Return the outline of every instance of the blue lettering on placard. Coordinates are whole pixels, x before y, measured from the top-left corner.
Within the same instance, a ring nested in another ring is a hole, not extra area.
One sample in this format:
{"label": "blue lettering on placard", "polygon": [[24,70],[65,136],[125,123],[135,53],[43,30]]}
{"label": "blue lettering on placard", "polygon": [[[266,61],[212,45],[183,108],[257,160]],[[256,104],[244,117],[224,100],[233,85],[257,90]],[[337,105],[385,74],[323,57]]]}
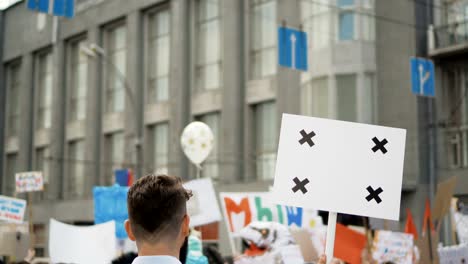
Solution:
{"label": "blue lettering on placard", "polygon": [[23,208],[24,206],[24,204],[22,203],[17,202],[13,201],[12,200],[11,204],[16,207]]}
{"label": "blue lettering on placard", "polygon": [[303,226],[302,225],[302,209],[303,208],[286,206],[286,210],[288,218],[288,226],[295,224],[299,227]]}
{"label": "blue lettering on placard", "polygon": [[10,213],[18,214],[19,213],[19,209],[15,208],[11,208],[9,209]]}

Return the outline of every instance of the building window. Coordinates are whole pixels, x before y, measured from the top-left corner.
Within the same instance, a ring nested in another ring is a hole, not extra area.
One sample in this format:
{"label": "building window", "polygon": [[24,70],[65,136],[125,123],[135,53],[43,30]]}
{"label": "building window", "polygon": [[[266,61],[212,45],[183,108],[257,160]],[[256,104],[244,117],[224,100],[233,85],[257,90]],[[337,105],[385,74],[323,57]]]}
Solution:
{"label": "building window", "polygon": [[6,157],[6,175],[4,183],[5,185],[4,191],[5,189],[6,194],[11,196],[15,193],[16,187],[15,175],[18,171],[17,157],[18,157],[17,153],[13,153],[15,154],[7,154]]}
{"label": "building window", "polygon": [[70,86],[69,119],[71,121],[75,121],[84,120],[86,117],[86,109],[87,83],[87,74],[88,68],[87,59],[86,55],[80,52],[80,48],[85,45],[85,41],[83,40],[71,44],[70,57],[70,82],[71,80]]}
{"label": "building window", "polygon": [[7,97],[8,112],[7,117],[7,136],[11,137],[12,136],[16,136],[18,132],[19,126],[20,110],[19,103],[20,91],[21,87],[20,64],[16,63],[8,66],[7,86],[8,84]]}
{"label": "building window", "polygon": [[106,172],[106,184],[114,184],[114,171],[118,169],[122,169],[124,167],[125,155],[125,141],[124,132],[117,132],[110,134],[106,135],[106,153],[108,168]]}
{"label": "building window", "polygon": [[202,166],[201,177],[208,177],[214,179],[218,179],[219,177],[219,135],[220,117],[220,113],[210,113],[212,114],[207,114],[200,117],[199,120],[209,126],[213,133],[214,139],[213,148],[210,154],[204,162]]}
{"label": "building window", "polygon": [[276,0],[250,0],[251,16],[251,32],[250,37],[251,41],[250,46],[250,63],[252,71],[252,79],[260,79],[264,77],[272,75],[276,73],[277,57],[276,43],[277,39],[276,10]]}
{"label": "building window", "polygon": [[454,0],[452,1],[446,1],[444,2],[447,21],[447,24],[458,24],[456,23],[464,24],[462,23],[468,20],[468,2],[465,0]]}
{"label": "building window", "polygon": [[368,41],[374,41],[375,39],[375,25],[374,4],[374,0],[362,0],[362,13],[360,16],[362,24],[362,39]]}
{"label": "building window", "polygon": [[50,171],[49,168],[50,162],[50,158],[49,147],[38,147],[40,148],[36,148],[35,155],[35,166],[34,166],[36,171],[42,171],[44,180],[44,183],[48,184],[49,180],[49,175]]}
{"label": "building window", "polygon": [[336,80],[337,90],[337,119],[347,121],[357,121],[357,103],[356,80],[356,74],[350,74],[348,75],[338,75]]}
{"label": "building window", "polygon": [[196,74],[197,90],[210,90],[219,88],[221,85],[221,70],[220,19],[220,9],[219,0],[198,0],[197,19],[197,28],[198,32],[197,37],[197,57]]}
{"label": "building window", "polygon": [[147,93],[148,93],[147,100],[148,103],[155,103],[168,100],[169,96],[169,83],[170,61],[170,13],[168,9],[164,9],[154,13],[149,16],[148,36],[149,70],[148,68]]}
{"label": "building window", "polygon": [[256,151],[256,174],[258,179],[264,180],[274,179],[274,171],[275,167],[278,136],[277,115],[276,104],[272,102],[258,104],[254,108],[255,131]]}
{"label": "building window", "polygon": [[85,144],[84,140],[77,140],[69,142],[68,149],[68,158],[69,156],[68,165],[69,186],[68,190],[72,197],[82,198],[84,196],[85,192]]}
{"label": "building window", "polygon": [[38,82],[38,94],[37,129],[46,129],[51,127],[52,107],[52,100],[53,78],[53,65],[52,56],[50,52],[38,55],[38,71],[37,69],[38,75],[37,74]]}
{"label": "building window", "polygon": [[150,129],[152,144],[153,169],[155,173],[160,174],[168,174],[169,159],[168,155],[169,155],[169,123],[161,123],[153,126]]}
{"label": "building window", "polygon": [[355,0],[338,0],[337,2],[339,10],[338,13],[338,38],[340,41],[355,40],[355,35],[354,31],[355,27],[354,25],[355,23]]}
{"label": "building window", "polygon": [[122,112],[125,108],[125,91],[126,57],[126,30],[125,25],[120,25],[122,26],[115,27],[108,30],[106,36],[105,47],[107,59],[104,61],[105,65],[105,74],[106,72],[105,85],[105,107],[106,113]]}
{"label": "building window", "polygon": [[304,85],[303,90],[304,95],[302,96],[303,102],[303,113],[307,115],[315,117],[328,118],[329,116],[329,99],[328,82],[328,78],[319,78],[313,80],[309,82]]}
{"label": "building window", "polygon": [[376,84],[374,74],[370,73],[365,73],[367,74],[364,74],[363,86],[362,99],[362,107],[363,111],[362,114],[362,118],[359,122],[369,123],[373,123],[374,116],[373,115],[374,111],[374,106],[375,86]]}
{"label": "building window", "polygon": [[300,3],[301,18],[304,29],[308,34],[308,43],[309,49],[318,49],[328,47],[330,43],[331,25],[330,27],[331,13],[331,8],[328,0],[302,0]]}

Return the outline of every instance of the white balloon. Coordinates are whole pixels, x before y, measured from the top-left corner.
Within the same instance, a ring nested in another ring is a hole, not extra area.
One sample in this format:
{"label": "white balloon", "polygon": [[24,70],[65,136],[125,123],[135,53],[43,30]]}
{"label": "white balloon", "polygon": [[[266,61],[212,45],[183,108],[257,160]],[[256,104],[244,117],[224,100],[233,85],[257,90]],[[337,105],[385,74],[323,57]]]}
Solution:
{"label": "white balloon", "polygon": [[191,123],[185,127],[181,136],[181,145],[183,150],[185,154],[192,163],[199,165],[208,157],[213,147],[214,137],[212,132],[210,128],[204,123],[196,121]]}

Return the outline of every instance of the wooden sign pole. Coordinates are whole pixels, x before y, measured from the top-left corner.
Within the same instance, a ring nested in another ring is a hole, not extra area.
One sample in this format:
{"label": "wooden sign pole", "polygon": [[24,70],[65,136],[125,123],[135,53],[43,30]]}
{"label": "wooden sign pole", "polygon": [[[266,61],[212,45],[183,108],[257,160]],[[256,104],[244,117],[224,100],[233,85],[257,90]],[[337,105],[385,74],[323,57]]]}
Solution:
{"label": "wooden sign pole", "polygon": [[328,217],[328,222],[326,240],[326,247],[325,251],[327,258],[327,264],[331,263],[332,259],[333,261],[334,252],[335,234],[336,232],[337,214],[336,212],[329,212]]}
{"label": "wooden sign pole", "polygon": [[29,192],[27,193],[28,197],[28,212],[29,222],[28,220],[29,228],[29,248],[32,249],[34,248],[34,235],[33,216],[33,204],[32,206],[33,201],[32,196],[32,192]]}

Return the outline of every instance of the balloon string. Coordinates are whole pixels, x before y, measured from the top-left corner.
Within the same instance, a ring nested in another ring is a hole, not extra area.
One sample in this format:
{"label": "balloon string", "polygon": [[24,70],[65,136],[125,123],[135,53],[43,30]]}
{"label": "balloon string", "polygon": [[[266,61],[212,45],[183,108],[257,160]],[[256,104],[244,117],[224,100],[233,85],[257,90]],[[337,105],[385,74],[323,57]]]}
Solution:
{"label": "balloon string", "polygon": [[195,165],[197,169],[196,178],[199,179],[201,175],[202,166],[199,164],[195,164]]}

